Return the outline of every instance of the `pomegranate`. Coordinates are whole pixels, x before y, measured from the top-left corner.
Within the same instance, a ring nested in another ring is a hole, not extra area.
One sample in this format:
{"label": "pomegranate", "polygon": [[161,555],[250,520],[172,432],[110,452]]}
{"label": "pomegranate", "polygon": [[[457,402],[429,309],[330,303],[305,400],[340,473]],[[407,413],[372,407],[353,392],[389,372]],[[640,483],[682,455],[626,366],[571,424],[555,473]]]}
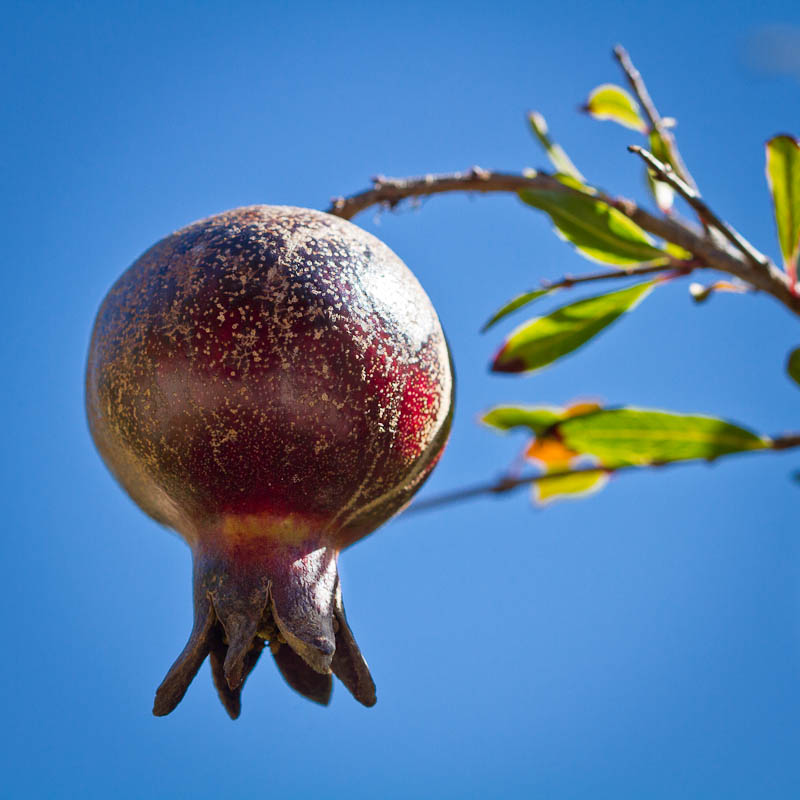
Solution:
{"label": "pomegranate", "polygon": [[337,568],[338,552],[376,529],[405,505],[433,469],[448,436],[452,411],[452,373],[446,342],[433,306],[412,273],[382,242],[349,222],[318,211],[281,206],[251,206],[201,220],[163,239],[138,259],[113,286],[98,312],[88,356],[86,395],[90,429],[102,458],[127,493],[149,516],[180,533],[192,550],[194,569],[194,625],[188,642],[157,691],[153,712],[160,717],[175,709],[207,655],[220,699],[233,719],[240,713],[240,690],[266,644],[287,683],[307,698],[327,705],[334,673],[361,704],[375,704],[375,685],[346,620]]}

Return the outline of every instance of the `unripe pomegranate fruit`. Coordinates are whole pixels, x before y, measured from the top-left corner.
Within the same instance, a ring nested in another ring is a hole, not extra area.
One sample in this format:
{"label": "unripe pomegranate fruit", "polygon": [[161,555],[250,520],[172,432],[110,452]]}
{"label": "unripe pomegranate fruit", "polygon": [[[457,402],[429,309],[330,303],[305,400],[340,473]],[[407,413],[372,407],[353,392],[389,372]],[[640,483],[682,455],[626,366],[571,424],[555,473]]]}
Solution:
{"label": "unripe pomegranate fruit", "polygon": [[345,618],[337,569],[338,552],[374,530],[407,503],[431,471],[444,446],[450,426],[453,382],[447,346],[433,306],[410,271],[382,242],[347,221],[316,211],[290,207],[254,206],[231,211],[195,223],[162,240],[143,255],[117,281],[100,307],[91,342],[87,374],[87,414],[96,446],[117,480],[147,514],[180,533],[192,550],[194,565],[194,626],[187,644],[156,693],[154,713],[161,716],[175,709],[207,655],[222,703],[234,719],[240,712],[240,690],[266,643],[287,683],[307,697],[325,705],[330,699],[333,672],[363,705],[375,704],[375,686]]}

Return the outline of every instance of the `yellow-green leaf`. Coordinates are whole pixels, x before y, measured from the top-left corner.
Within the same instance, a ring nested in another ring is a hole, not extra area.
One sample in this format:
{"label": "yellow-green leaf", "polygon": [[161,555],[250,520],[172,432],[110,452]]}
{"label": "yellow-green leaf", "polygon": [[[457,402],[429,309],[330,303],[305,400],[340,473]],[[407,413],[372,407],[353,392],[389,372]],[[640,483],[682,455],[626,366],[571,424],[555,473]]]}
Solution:
{"label": "yellow-green leaf", "polygon": [[558,172],[572,177],[581,182],[585,180],[583,176],[560,145],[554,142],[549,135],[548,126],[544,117],[538,112],[533,111],[528,114],[529,123],[534,134],[546,152],[552,164]]}
{"label": "yellow-green leaf", "polygon": [[[591,187],[581,186],[578,193],[538,189],[527,189],[519,191],[519,196],[526,204],[546,212],[551,218],[559,234],[574,245],[587,258],[603,263],[626,266],[652,261],[666,261],[669,255],[654,245],[653,240],[645,231],[621,212],[596,198]],[[572,180],[564,179],[564,184],[577,188]]]}
{"label": "yellow-green leaf", "polygon": [[551,406],[547,405],[539,406],[497,406],[486,412],[481,418],[482,423],[504,432],[517,428],[524,428],[529,430],[537,437],[543,436],[560,420],[585,414],[597,412],[601,407],[596,401],[580,400],[565,407]]}
{"label": "yellow-green leaf", "polygon": [[772,196],[779,242],[785,269],[794,286],[797,279],[797,263],[800,250],[800,140],[788,135],[778,135],[769,140],[766,145],[766,169],[767,179]]}
{"label": "yellow-green leaf", "polygon": [[485,332],[511,313],[543,296],[556,291],[556,289],[546,288],[529,291],[516,296],[497,311],[481,328],[481,332]]}
{"label": "yellow-green leaf", "polygon": [[598,412],[564,420],[558,424],[558,433],[566,446],[584,455],[592,456],[605,466],[646,465],[696,459],[712,459],[732,453],[763,449],[770,446],[770,439],[718,418],[670,413],[664,411],[623,408]]}
{"label": "yellow-green leaf", "polygon": [[673,243],[665,241],[664,248],[667,253],[675,259],[688,261],[692,259],[692,253]]}
{"label": "yellow-green leaf", "polygon": [[[650,169],[645,167],[648,185],[658,206],[662,212],[668,212],[672,207],[674,203],[675,192],[669,184],[655,179]],[[655,130],[650,132],[648,137],[650,150],[657,159],[663,163],[672,165],[669,155],[669,151],[659,133]]]}
{"label": "yellow-green leaf", "polygon": [[638,102],[623,88],[614,84],[604,84],[595,88],[590,94],[583,109],[597,119],[614,121],[623,126],[643,133],[647,133],[647,125],[640,116]]}
{"label": "yellow-green leaf", "polygon": [[559,407],[545,406],[499,406],[491,409],[482,416],[481,420],[484,424],[502,431],[508,431],[514,428],[522,427],[531,430],[537,437],[543,434],[563,417],[564,409]]}
{"label": "yellow-green leaf", "polygon": [[526,322],[511,333],[494,359],[491,370],[499,372],[527,372],[539,369],[576,350],[611,324],[623,314],[636,306],[655,286],[655,280],[636,284],[628,288],[582,300],[562,307],[548,315]]}
{"label": "yellow-green leaf", "polygon": [[593,494],[601,490],[608,482],[608,474],[601,470],[593,470],[566,475],[540,478],[532,485],[532,494],[534,503],[538,505],[546,505],[552,502],[563,499],[575,499]]}
{"label": "yellow-green leaf", "polygon": [[790,354],[787,363],[787,372],[792,379],[797,383],[800,384],[800,348],[795,348]]}
{"label": "yellow-green leaf", "polygon": [[663,163],[672,165],[669,154],[669,150],[664,140],[657,130],[653,130],[648,135],[648,139],[650,151],[657,159]]}

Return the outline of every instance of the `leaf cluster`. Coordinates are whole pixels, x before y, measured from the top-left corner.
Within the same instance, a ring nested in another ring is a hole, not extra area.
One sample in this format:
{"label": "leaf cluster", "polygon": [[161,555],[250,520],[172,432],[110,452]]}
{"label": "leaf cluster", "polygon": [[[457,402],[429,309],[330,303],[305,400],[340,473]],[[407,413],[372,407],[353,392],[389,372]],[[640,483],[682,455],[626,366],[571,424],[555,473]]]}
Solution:
{"label": "leaf cluster", "polygon": [[[531,374],[580,349],[637,306],[661,284],[705,266],[700,257],[665,240],[659,242],[607,200],[607,196],[590,185],[563,148],[552,137],[541,112],[528,113],[530,128],[556,170],[556,181],[574,190],[568,193],[546,188],[521,189],[517,194],[526,205],[548,215],[556,234],[585,258],[611,267],[608,272],[568,278],[520,293],[497,310],[482,328],[486,332],[510,315],[575,284],[600,280],[621,280],[649,276],[623,288],[576,300],[520,324],[507,335],[491,362],[493,372]],[[582,404],[562,409],[547,407],[499,406],[488,411],[481,420],[495,430],[526,429],[534,436],[525,449],[523,459],[538,466],[541,474],[532,483],[536,503],[591,494],[604,486],[610,474],[622,467],[649,466],[698,459],[712,460],[735,453],[773,448],[771,439],[720,418],[632,408],[607,409]],[[676,196],[685,199],[709,237],[726,238],[752,258],[761,255],[706,206],[681,159],[673,135],[674,119],[661,119],[626,53],[620,49],[616,54],[641,102],[620,86],[606,82],[592,90],[581,108],[595,119],[612,121],[645,137],[649,149],[630,147],[644,159],[647,184],[659,209],[667,217],[675,214]],[[800,251],[800,140],[788,135],[778,135],[766,142],[766,175],[772,198],[784,270],[797,293],[797,264]],[[706,301],[715,291],[746,293],[754,288],[740,281],[718,280],[707,286],[692,282],[689,293],[696,302]],[[800,385],[800,350],[791,351],[787,364],[788,375]]]}

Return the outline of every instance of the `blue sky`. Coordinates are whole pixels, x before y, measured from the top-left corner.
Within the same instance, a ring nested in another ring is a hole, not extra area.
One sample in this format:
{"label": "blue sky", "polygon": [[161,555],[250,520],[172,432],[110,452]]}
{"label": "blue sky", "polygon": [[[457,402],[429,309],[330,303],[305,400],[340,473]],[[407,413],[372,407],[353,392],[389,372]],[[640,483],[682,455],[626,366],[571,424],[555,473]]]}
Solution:
{"label": "blue sky", "polygon": [[[453,798],[796,797],[800,787],[800,557],[796,453],[749,457],[655,474],[621,476],[594,499],[536,511],[523,493],[400,518],[342,555],[341,571],[349,619],[378,684],[378,706],[362,709],[339,685],[325,710],[290,692],[267,660],[250,677],[238,722],[228,721],[204,667],[177,712],[162,720],[149,715],[154,691],[190,628],[190,558],[185,544],[143,516],[115,485],[92,447],[84,422],[82,388],[85,353],[96,307],[117,275],[151,244],[179,226],[227,208],[260,202],[325,208],[331,196],[360,190],[373,174],[404,175],[481,166],[512,170],[545,164],[523,121],[527,109],[538,108],[590,181],[644,201],[639,164],[624,151],[634,134],[581,116],[576,109],[595,84],[620,80],[609,50],[625,43],[664,114],[677,116],[680,147],[707,199],[759,246],[778,257],[764,176],[763,141],[776,132],[800,133],[800,71],[790,55],[770,61],[778,45],[757,46],[775,25],[800,26],[796,3],[607,2],[522,3],[15,3],[6,9],[0,47],[4,270],[2,358],[3,486],[6,644],[0,674],[4,723],[0,763],[6,797],[240,797]],[[522,441],[494,435],[475,424],[478,413],[497,402],[562,403],[578,398],[721,415],[769,433],[800,428],[800,396],[782,372],[786,353],[799,343],[797,320],[767,298],[721,295],[694,307],[682,282],[662,289],[585,351],[529,378],[489,375],[486,366],[506,329],[481,337],[478,327],[499,304],[541,280],[591,268],[553,235],[546,220],[510,197],[449,196],[428,200],[421,209],[357,219],[405,259],[432,297],[451,342],[458,376],[457,415],[451,442],[424,495],[492,478],[516,455]]]}

